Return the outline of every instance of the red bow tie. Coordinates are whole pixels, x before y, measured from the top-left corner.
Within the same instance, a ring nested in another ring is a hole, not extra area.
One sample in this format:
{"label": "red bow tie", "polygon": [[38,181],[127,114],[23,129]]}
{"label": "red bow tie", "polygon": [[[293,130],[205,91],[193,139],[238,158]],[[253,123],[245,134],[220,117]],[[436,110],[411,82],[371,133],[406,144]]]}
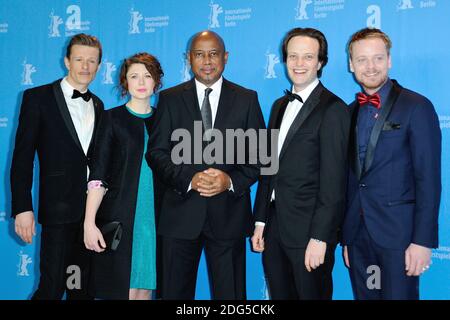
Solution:
{"label": "red bow tie", "polygon": [[381,105],[381,99],[379,94],[377,93],[368,96],[361,92],[357,94],[357,99],[360,106],[363,106],[367,104],[371,104],[378,109],[380,109]]}

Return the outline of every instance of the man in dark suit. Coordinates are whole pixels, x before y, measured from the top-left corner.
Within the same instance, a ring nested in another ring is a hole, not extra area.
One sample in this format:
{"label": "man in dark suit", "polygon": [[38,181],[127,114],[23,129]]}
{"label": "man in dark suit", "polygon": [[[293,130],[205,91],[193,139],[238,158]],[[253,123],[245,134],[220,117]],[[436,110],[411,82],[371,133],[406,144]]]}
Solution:
{"label": "man in dark suit", "polygon": [[391,40],[381,30],[365,28],[355,33],[349,43],[350,68],[364,92],[357,95],[357,99],[351,106],[350,168],[348,179],[347,209],[343,229],[344,258],[349,270],[355,299],[419,299],[419,275],[429,268],[432,248],[438,247],[438,217],[441,189],[441,135],[438,118],[431,102],[423,96],[402,87],[394,80],[389,79],[388,72],[391,66]]}
{"label": "man in dark suit", "polygon": [[[250,150],[254,145],[245,144],[244,154],[236,154],[237,148],[227,149],[230,145],[216,136],[225,137],[226,129],[239,129],[243,130],[265,128],[256,92],[241,87],[223,78],[222,74],[228,57],[222,37],[211,31],[196,33],[190,42],[189,62],[196,78],[161,92],[152,130],[150,134],[147,160],[153,171],[167,186],[163,197],[158,227],[158,232],[162,237],[162,299],[194,299],[198,266],[201,253],[204,247],[209,269],[213,299],[246,299],[245,274],[245,238],[251,233],[252,221],[250,195],[250,186],[257,181],[260,169],[257,163],[253,164],[248,160],[254,150]],[[175,159],[179,152],[176,137],[181,133],[190,135],[181,141],[188,146],[181,153],[182,162]],[[243,156],[247,161],[239,165],[235,159]],[[207,152],[216,146],[215,152]],[[202,126],[205,132],[202,140]]]}
{"label": "man in dark suit", "polygon": [[[31,192],[33,181],[33,164],[36,151],[38,155],[40,172],[38,222],[42,224],[40,258],[40,279],[38,288],[31,299],[61,299],[66,289],[68,299],[87,299],[89,256],[82,243],[78,241],[78,234],[84,214],[87,185],[88,164],[96,125],[103,109],[103,103],[87,89],[95,76],[101,60],[101,44],[95,37],[83,34],[76,34],[70,41],[64,61],[68,71],[67,77],[49,84],[24,91],[15,142],[11,171],[12,215],[15,219],[15,231],[25,243],[32,243],[32,239],[35,234],[35,224]],[[71,275],[75,276],[70,281],[66,284],[66,278]]]}
{"label": "man in dark suit", "polygon": [[283,41],[283,59],[286,64],[287,72],[293,85],[292,92],[286,90],[286,95],[274,102],[269,121],[269,129],[279,129],[278,144],[277,150],[270,150],[278,153],[279,167],[277,174],[260,177],[254,210],[256,223],[252,242],[254,250],[263,253],[263,264],[268,283],[269,292],[272,299],[332,299],[332,280],[331,275],[334,262],[334,252],[338,237],[338,232],[343,216],[345,193],[345,180],[349,124],[349,117],[346,104],[322,85],[318,79],[327,63],[327,42],[325,37],[320,31],[310,28],[295,28],[288,32]]}

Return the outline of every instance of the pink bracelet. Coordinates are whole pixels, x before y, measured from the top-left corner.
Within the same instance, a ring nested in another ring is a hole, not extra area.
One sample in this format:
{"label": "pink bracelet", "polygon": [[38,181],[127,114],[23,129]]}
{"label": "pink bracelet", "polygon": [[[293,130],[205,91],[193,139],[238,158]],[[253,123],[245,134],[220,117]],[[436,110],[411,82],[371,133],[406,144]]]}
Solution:
{"label": "pink bracelet", "polygon": [[88,190],[94,189],[98,189],[104,187],[104,186],[101,180],[93,180],[88,182]]}

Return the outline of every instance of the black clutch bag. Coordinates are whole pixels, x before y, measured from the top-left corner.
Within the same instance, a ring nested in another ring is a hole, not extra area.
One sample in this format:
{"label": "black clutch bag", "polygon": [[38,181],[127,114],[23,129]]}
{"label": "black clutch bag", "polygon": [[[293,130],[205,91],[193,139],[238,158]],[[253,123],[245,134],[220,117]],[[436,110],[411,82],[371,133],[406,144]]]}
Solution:
{"label": "black clutch bag", "polygon": [[121,222],[115,221],[111,221],[113,222],[102,223],[104,224],[99,224],[98,227],[102,234],[106,244],[106,250],[110,250],[115,251],[120,243],[123,231]]}
{"label": "black clutch bag", "polygon": [[[96,220],[96,224],[102,235],[104,239],[106,246],[106,251],[115,251],[120,243],[123,231],[122,223],[118,221],[113,221],[107,222]],[[81,225],[79,236],[79,240],[84,246],[84,238],[83,225]]]}

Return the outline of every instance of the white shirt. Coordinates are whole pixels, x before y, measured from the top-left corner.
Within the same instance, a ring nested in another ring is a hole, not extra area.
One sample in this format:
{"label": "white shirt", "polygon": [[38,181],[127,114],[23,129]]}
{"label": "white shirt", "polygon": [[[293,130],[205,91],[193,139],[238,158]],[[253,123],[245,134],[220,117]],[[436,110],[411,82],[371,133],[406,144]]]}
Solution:
{"label": "white shirt", "polygon": [[[94,109],[93,100],[91,99],[87,102],[82,99],[81,97],[76,99],[72,99],[73,91],[75,88],[70,85],[65,77],[61,82],[61,86],[68,109],[77,134],[79,140],[83,149],[83,150],[86,155],[92,138],[94,128],[95,118],[95,113]],[[89,175],[89,169],[87,169],[87,178]]]}
{"label": "white shirt", "polygon": [[[280,126],[280,130],[278,138],[278,158],[279,156],[284,142],[291,126],[298,114],[304,104],[296,99],[291,102],[289,102],[287,106]],[[300,96],[305,103],[312,92],[320,82],[317,78],[304,89],[296,93],[293,85],[292,92]],[[275,189],[274,189],[271,196],[271,201],[275,200]],[[258,222],[255,222],[255,225],[259,225],[263,226],[266,224],[263,222]]]}
{"label": "white shirt", "polygon": [[[218,107],[221,91],[223,81],[223,77],[221,77],[210,87],[212,90],[209,95],[209,99],[211,107],[212,119],[212,128],[214,128],[215,118],[217,113]],[[205,89],[208,88],[207,86],[203,84],[196,79],[195,78],[196,89],[197,93],[198,101],[200,108],[200,110],[205,96]]]}
{"label": "white shirt", "polygon": [[[214,128],[215,118],[217,114],[218,106],[220,98],[221,90],[223,81],[223,77],[221,77],[210,87],[212,90],[209,95],[209,99],[211,108],[212,120],[212,128]],[[196,90],[197,94],[198,102],[201,110],[201,108],[205,95],[205,89],[208,88],[207,86],[195,79]],[[230,178],[230,186],[229,190],[234,192],[233,184]],[[190,182],[188,189],[188,192],[193,188]]]}

